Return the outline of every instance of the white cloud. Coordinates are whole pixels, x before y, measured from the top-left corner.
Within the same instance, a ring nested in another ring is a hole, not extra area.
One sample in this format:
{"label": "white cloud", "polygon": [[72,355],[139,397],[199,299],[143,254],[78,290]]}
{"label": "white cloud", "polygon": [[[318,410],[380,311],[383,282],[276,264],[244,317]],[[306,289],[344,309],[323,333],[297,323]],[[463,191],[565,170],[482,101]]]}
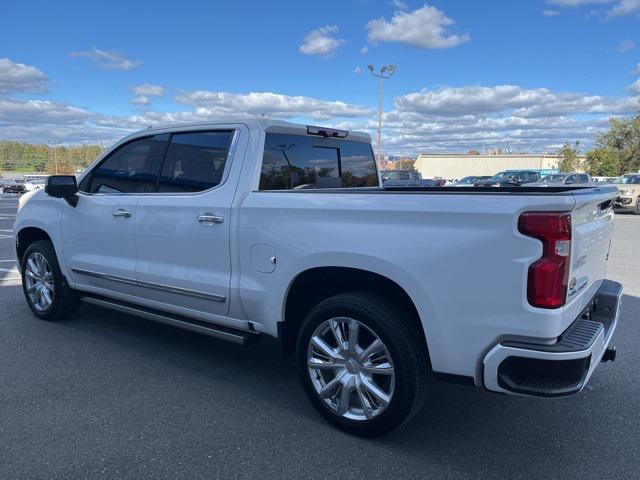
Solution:
{"label": "white cloud", "polygon": [[557,10],[546,9],[541,13],[546,17],[552,17],[557,16],[561,14],[561,12]]}
{"label": "white cloud", "polygon": [[608,97],[567,92],[554,92],[546,88],[526,89],[516,85],[499,85],[490,87],[477,86],[449,87],[406,94],[396,99],[396,105],[399,110],[416,112],[433,115],[451,116],[496,113],[508,111],[519,117],[528,118],[580,114],[594,114],[613,113],[617,114],[632,113],[635,99],[628,97]]}
{"label": "white cloud", "polygon": [[607,12],[607,17],[612,18],[626,15],[634,13],[640,12],[640,0],[620,0],[612,9]]}
{"label": "white cloud", "polygon": [[424,49],[442,49],[455,47],[461,44],[468,42],[470,38],[468,34],[448,34],[447,27],[451,26],[454,22],[438,9],[426,5],[412,12],[396,11],[390,21],[382,18],[369,21],[366,26],[369,41],[373,43],[384,42],[393,42],[402,43]]}
{"label": "white cloud", "polygon": [[563,7],[576,7],[585,5],[600,4],[604,4],[612,2],[616,0],[548,0],[548,3],[551,4]]}
{"label": "white cloud", "polygon": [[165,88],[161,86],[147,83],[133,87],[132,89],[135,95],[134,99],[131,99],[129,103],[136,105],[146,106],[150,105],[152,101],[151,97],[160,97],[165,96],[166,92]]}
{"label": "white cloud", "polygon": [[148,83],[144,83],[133,88],[135,95],[142,96],[165,96],[166,92],[165,88],[161,86]]}
{"label": "white cloud", "polygon": [[[395,98],[395,107],[384,115],[383,136],[385,151],[415,155],[422,151],[463,151],[508,145],[515,151],[539,152],[555,150],[566,141],[580,140],[586,149],[593,145],[596,134],[607,129],[609,116],[631,114],[639,97],[609,97],[570,92],[556,92],[546,88],[527,89],[517,85],[447,87],[410,93]],[[234,117],[255,118],[263,115],[348,129],[358,129],[376,133],[374,109],[337,100],[328,100],[270,92],[237,93],[200,90],[179,92],[175,99],[182,107],[170,112],[147,109],[130,116],[105,115],[55,101],[0,99],[0,138],[42,143],[51,140],[67,143],[111,143],[132,131],[160,124],[215,121]],[[144,84],[130,89],[135,93],[145,93],[150,95],[136,95],[150,100],[165,90],[157,85]],[[637,81],[630,89],[640,95],[640,85]]]}
{"label": "white cloud", "polygon": [[0,95],[18,92],[41,92],[45,90],[45,85],[48,80],[47,76],[36,67],[14,62],[7,58],[0,58]]}
{"label": "white cloud", "polygon": [[357,74],[361,74],[362,72],[362,68],[358,66],[356,68],[355,66],[354,73]]}
{"label": "white cloud", "polygon": [[640,95],[640,79],[638,79],[627,88],[633,93]]}
{"label": "white cloud", "polygon": [[291,118],[301,116],[317,119],[327,119],[335,117],[354,117],[366,115],[372,111],[368,108],[350,104],[340,101],[327,101],[305,96],[291,96],[269,92],[253,92],[245,94],[225,92],[202,91],[194,91],[182,92],[176,96],[176,101],[181,104],[194,106],[197,111],[216,113],[228,116],[242,114],[255,116],[265,113],[271,114],[275,117]]}
{"label": "white cloud", "polygon": [[143,95],[139,95],[131,99],[129,103],[136,105],[146,106],[150,105],[152,101],[151,100],[148,96]]}
{"label": "white cloud", "polygon": [[97,144],[102,138],[109,143],[125,135],[129,130],[120,126],[102,127],[96,123],[101,116],[90,112],[84,109],[58,102],[37,100],[22,101],[10,99],[0,100],[0,138],[36,143],[43,143],[52,140],[66,144]]}
{"label": "white cloud", "polygon": [[627,52],[635,48],[635,44],[632,40],[628,39],[624,39],[619,45],[617,49],[619,53],[623,53]]}
{"label": "white cloud", "polygon": [[367,47],[366,45],[364,46],[360,49],[360,53],[364,55],[368,53],[369,51],[368,45]]}
{"label": "white cloud", "polygon": [[142,61],[129,60],[121,54],[116,52],[102,50],[94,47],[91,51],[75,51],[70,53],[70,56],[75,57],[83,57],[88,58],[103,68],[109,70],[120,70],[127,71],[136,68],[142,64]]}
{"label": "white cloud", "polygon": [[408,10],[409,8],[408,4],[405,2],[401,0],[393,0],[392,3],[397,9],[402,10]]}
{"label": "white cloud", "polygon": [[640,0],[548,0],[548,3],[561,7],[569,8],[585,6],[586,5],[608,5],[608,7],[599,11],[593,12],[597,15],[602,14],[607,19],[611,19],[617,17],[640,12]]}
{"label": "white cloud", "polygon": [[0,124],[49,123],[74,123],[84,119],[90,116],[89,112],[83,109],[65,104],[46,100],[30,100],[26,101],[11,99],[0,99]]}
{"label": "white cloud", "polygon": [[332,56],[339,47],[346,42],[342,39],[334,36],[340,32],[336,25],[326,25],[326,26],[313,30],[307,34],[299,48],[299,50],[302,54],[326,57]]}

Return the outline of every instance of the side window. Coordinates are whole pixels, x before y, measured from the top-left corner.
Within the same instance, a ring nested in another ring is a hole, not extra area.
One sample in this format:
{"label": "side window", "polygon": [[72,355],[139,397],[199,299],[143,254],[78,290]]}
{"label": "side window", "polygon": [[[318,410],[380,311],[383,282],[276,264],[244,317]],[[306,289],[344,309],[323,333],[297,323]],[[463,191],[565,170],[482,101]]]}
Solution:
{"label": "side window", "polygon": [[158,188],[158,192],[199,192],[215,187],[221,183],[234,131],[209,131],[205,132],[177,133],[172,135],[171,140],[162,169]]}
{"label": "side window", "polygon": [[80,190],[92,193],[140,193],[154,191],[158,177],[158,173],[166,145],[169,136],[167,134],[141,138],[128,143],[119,148],[98,165],[81,185]]}
{"label": "side window", "polygon": [[378,178],[374,156],[370,144],[350,141],[340,141],[340,157],[341,167],[342,187],[369,187],[378,185]]}
{"label": "side window", "polygon": [[584,174],[580,174],[579,176],[578,174],[578,181],[581,183],[587,183],[589,182],[589,178],[588,176]]}
{"label": "side window", "polygon": [[577,182],[576,181],[576,177],[575,175],[571,175],[567,177],[565,181],[566,184],[573,183]]}
{"label": "side window", "polygon": [[[267,133],[265,143],[259,189],[265,190],[307,189],[374,186],[378,184],[377,172],[371,146],[366,143],[320,138],[311,136],[273,133]],[[394,172],[390,172],[389,179],[394,178]]]}
{"label": "side window", "polygon": [[338,148],[327,148],[314,146],[314,138],[308,136],[268,133],[266,137],[260,181],[260,190],[321,188],[340,187]]}

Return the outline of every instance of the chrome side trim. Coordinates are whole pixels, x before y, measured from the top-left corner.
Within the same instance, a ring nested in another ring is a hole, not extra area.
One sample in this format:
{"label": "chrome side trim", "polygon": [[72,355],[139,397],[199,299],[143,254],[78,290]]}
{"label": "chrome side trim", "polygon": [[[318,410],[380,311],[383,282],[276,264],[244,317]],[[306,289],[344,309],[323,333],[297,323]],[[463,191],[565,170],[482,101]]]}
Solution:
{"label": "chrome side trim", "polygon": [[200,298],[222,303],[226,301],[226,297],[218,295],[185,289],[182,288],[147,282],[139,281],[138,280],[137,284],[142,287],[163,291]]}
{"label": "chrome side trim", "polygon": [[136,285],[139,283],[134,279],[100,273],[93,271],[71,267],[72,272],[96,278],[114,281],[131,285]]}
{"label": "chrome side trim", "polygon": [[137,281],[137,280],[124,277],[116,276],[73,267],[71,268],[72,272],[79,274],[101,279],[113,281],[161,291],[200,298],[221,303],[226,302],[226,297],[214,294],[212,294],[159,284],[148,282]]}
{"label": "chrome side trim", "polygon": [[202,334],[235,343],[243,346],[258,340],[259,336],[258,334],[231,329],[226,327],[214,325],[205,325],[204,322],[174,317],[169,314],[164,314],[157,312],[149,311],[143,308],[139,308],[131,305],[127,305],[107,299],[84,296],[81,301],[106,308],[124,313],[133,315]]}

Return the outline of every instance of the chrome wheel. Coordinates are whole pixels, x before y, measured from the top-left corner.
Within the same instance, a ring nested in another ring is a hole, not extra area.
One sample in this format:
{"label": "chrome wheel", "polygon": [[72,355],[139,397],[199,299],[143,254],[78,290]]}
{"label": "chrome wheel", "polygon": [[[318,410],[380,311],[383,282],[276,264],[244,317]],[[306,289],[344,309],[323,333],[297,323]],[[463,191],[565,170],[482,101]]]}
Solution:
{"label": "chrome wheel", "polygon": [[54,296],[54,284],[52,271],[49,263],[44,255],[38,252],[33,252],[28,258],[26,263],[24,272],[26,289],[30,302],[34,309],[40,312],[44,312],[51,306]]}
{"label": "chrome wheel", "polygon": [[368,421],[381,414],[391,402],[395,385],[395,376],[393,363],[387,348],[379,337],[368,327],[355,319],[344,317],[337,317],[325,321],[317,327],[311,337],[307,350],[307,366],[310,377],[317,394],[335,414],[355,421]]}

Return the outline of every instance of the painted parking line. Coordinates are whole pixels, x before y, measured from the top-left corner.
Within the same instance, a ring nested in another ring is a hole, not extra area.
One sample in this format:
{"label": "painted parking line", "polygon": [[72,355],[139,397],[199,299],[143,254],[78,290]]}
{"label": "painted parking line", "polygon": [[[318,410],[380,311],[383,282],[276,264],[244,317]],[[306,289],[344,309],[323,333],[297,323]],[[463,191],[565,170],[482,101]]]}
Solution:
{"label": "painted parking line", "polygon": [[2,272],[11,273],[17,273],[17,268],[13,268],[9,269],[5,268],[0,268],[1,273]]}
{"label": "painted parking line", "polygon": [[14,262],[17,260],[15,259],[2,259],[1,261],[0,259],[0,263]]}

